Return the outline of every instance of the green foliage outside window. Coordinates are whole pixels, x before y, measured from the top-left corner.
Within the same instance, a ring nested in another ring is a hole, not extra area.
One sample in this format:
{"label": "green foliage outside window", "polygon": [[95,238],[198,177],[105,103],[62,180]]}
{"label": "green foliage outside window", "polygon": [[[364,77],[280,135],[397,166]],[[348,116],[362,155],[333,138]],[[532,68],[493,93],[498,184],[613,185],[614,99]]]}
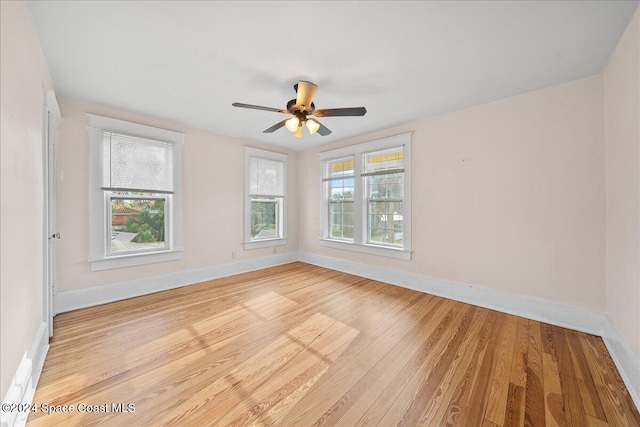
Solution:
{"label": "green foliage outside window", "polygon": [[262,232],[262,236],[271,236],[275,235],[276,227],[276,209],[277,201],[251,201],[251,225],[250,229],[251,237],[254,238]]}
{"label": "green foliage outside window", "polygon": [[164,212],[165,205],[164,200],[154,200],[142,208],[139,214],[133,215],[128,218],[122,231],[137,234],[131,241],[136,243],[157,242],[163,242],[165,229]]}

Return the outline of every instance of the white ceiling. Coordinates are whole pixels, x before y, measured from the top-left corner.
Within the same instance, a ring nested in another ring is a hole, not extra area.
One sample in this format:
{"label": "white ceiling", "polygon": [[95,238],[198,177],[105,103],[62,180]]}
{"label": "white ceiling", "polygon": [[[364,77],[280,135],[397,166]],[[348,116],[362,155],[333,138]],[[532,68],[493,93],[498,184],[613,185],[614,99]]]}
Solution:
{"label": "white ceiling", "polygon": [[[405,2],[167,2],[29,1],[29,5],[57,93],[145,114],[248,140],[261,141],[299,150],[599,73],[639,4],[635,1]],[[292,85],[302,78],[320,86],[314,100],[318,109],[365,106],[369,112],[363,117],[332,117],[319,120],[334,132],[330,136],[307,135],[298,140],[284,128],[268,135],[261,132],[284,118],[283,114],[234,108],[232,101],[282,108],[295,96]]]}

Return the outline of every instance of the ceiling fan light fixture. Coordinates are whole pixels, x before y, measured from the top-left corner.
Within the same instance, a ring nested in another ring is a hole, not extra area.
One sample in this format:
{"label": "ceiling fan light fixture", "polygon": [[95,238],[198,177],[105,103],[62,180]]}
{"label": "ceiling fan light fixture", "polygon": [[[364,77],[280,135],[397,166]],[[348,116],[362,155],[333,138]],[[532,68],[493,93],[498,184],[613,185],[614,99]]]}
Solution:
{"label": "ceiling fan light fixture", "polygon": [[317,132],[320,127],[320,124],[313,120],[310,119],[306,120],[306,125],[308,129],[310,134],[313,134]]}
{"label": "ceiling fan light fixture", "polygon": [[365,107],[337,108],[316,110],[313,99],[317,90],[317,85],[307,81],[300,80],[294,87],[298,97],[287,102],[286,110],[249,104],[239,103],[233,103],[231,106],[252,109],[280,113],[294,116],[289,119],[285,119],[266,129],[262,132],[269,134],[285,126],[296,137],[301,138],[303,135],[303,125],[305,122],[310,134],[318,133],[321,136],[326,136],[332,133],[331,130],[316,120],[308,117],[310,115],[317,117],[358,116],[363,116],[367,113]]}
{"label": "ceiling fan light fixture", "polygon": [[295,116],[285,122],[285,125],[290,132],[296,132],[298,128],[300,123],[298,118]]}

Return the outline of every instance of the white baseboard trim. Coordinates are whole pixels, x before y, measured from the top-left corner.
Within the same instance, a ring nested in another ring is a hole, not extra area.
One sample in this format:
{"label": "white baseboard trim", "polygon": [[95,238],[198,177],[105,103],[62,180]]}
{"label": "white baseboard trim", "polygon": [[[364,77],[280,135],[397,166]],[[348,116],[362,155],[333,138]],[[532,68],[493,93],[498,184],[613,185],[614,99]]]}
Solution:
{"label": "white baseboard trim", "polygon": [[496,291],[472,286],[442,279],[433,278],[397,270],[388,269],[367,264],[363,264],[304,252],[299,252],[300,261],[332,269],[423,292],[531,319],[601,336],[603,332],[603,314],[599,312],[539,299]]}
{"label": "white baseboard trim", "polygon": [[[44,321],[38,328],[30,349],[26,351],[18,367],[3,401],[1,405],[10,404],[23,405],[32,403],[36,387],[42,371],[46,355],[49,348],[48,337],[48,326]],[[25,426],[29,412],[10,412],[0,411],[0,427],[20,427]]]}
{"label": "white baseboard trim", "polygon": [[298,261],[298,252],[288,252],[254,259],[241,261],[209,267],[183,271],[157,276],[148,277],[105,285],[69,291],[59,292],[56,296],[55,305],[57,313],[61,313],[153,293],[220,278]]}
{"label": "white baseboard trim", "polygon": [[606,312],[603,317],[604,321],[604,332],[602,336],[605,343],[636,406],[640,410],[640,358],[634,352],[622,336],[618,331],[609,315]]}

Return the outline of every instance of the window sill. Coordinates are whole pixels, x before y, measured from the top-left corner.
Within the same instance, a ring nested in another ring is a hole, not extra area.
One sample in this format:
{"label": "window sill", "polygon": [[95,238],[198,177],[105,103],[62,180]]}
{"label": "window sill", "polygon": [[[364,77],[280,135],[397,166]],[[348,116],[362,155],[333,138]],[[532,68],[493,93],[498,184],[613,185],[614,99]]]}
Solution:
{"label": "window sill", "polygon": [[113,256],[105,258],[90,260],[91,271],[98,271],[118,268],[134,266],[169,261],[178,260],[183,258],[183,249],[178,250],[171,250],[154,252],[148,253]]}
{"label": "window sill", "polygon": [[278,238],[261,240],[249,242],[244,242],[244,250],[276,246],[285,245],[288,243],[288,237]]}
{"label": "window sill", "polygon": [[321,246],[369,254],[405,260],[411,260],[412,251],[401,248],[396,248],[372,245],[365,245],[329,239],[319,239]]}

